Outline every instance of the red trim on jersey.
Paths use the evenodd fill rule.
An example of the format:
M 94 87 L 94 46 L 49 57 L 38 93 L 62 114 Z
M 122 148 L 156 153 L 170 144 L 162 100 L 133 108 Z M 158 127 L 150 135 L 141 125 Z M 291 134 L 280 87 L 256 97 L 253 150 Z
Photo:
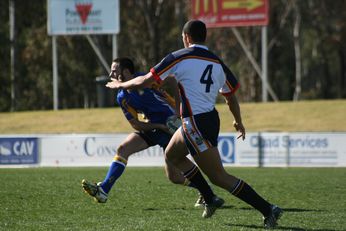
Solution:
M 153 77 L 158 84 L 161 84 L 162 81 L 158 74 L 156 72 L 154 68 L 151 68 L 150 71 L 152 73 Z
M 230 89 L 232 91 L 225 93 L 220 93 L 224 96 L 226 96 L 234 94 L 238 89 L 240 86 L 239 82 L 233 89 L 231 85 L 228 81 L 226 81 L 227 85 Z

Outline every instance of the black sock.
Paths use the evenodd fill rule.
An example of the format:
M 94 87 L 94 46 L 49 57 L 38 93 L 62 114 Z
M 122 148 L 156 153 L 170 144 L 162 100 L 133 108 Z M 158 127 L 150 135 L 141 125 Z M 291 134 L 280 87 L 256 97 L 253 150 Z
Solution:
M 266 201 L 261 196 L 257 194 L 255 190 L 245 182 L 239 179 L 235 186 L 229 191 L 235 196 L 247 203 L 262 213 L 265 217 L 268 216 L 271 211 L 270 206 L 271 208 L 271 204 Z
M 190 187 L 196 189 L 197 189 L 196 185 L 192 182 L 186 178 L 185 179 L 184 185 L 188 187 Z
M 194 166 L 194 167 L 185 173 L 184 172 L 184 177 L 185 177 L 192 182 L 194 186 L 198 189 L 207 204 L 211 203 L 213 198 L 215 195 L 210 187 L 204 178 L 197 166 Z

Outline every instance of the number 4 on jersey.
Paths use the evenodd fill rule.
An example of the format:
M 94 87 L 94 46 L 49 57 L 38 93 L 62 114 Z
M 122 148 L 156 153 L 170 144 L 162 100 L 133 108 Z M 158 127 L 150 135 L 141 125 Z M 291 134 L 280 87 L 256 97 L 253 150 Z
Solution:
M 210 91 L 210 87 L 212 83 L 213 85 L 213 81 L 211 75 L 212 75 L 212 71 L 213 65 L 210 64 L 209 66 L 208 64 L 202 75 L 200 79 L 200 83 L 205 84 L 206 84 L 206 88 L 205 90 L 208 94 Z

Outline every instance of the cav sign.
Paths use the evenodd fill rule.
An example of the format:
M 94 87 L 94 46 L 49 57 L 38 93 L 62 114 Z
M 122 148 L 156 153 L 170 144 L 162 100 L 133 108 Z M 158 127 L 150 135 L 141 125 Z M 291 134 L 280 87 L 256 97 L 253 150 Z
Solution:
M 38 162 L 38 139 L 36 138 L 0 138 L 0 164 L 37 164 Z

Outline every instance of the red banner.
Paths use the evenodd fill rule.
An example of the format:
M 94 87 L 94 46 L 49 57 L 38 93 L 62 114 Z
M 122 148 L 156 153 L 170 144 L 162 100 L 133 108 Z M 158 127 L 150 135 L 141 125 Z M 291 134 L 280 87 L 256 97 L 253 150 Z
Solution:
M 242 26 L 246 26 L 267 25 L 269 20 L 268 14 L 268 10 L 269 6 L 268 0 L 192 0 L 192 16 L 194 19 L 198 19 L 206 23 L 207 27 L 221 27 Z

